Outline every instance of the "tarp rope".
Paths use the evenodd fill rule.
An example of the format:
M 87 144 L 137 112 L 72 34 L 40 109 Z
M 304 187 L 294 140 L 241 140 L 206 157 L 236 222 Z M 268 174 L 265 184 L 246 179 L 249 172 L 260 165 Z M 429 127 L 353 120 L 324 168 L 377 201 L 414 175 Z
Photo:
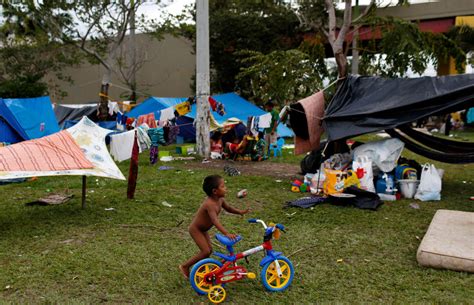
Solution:
M 430 159 L 446 163 L 457 164 L 461 164 L 474 163 L 474 153 L 449 153 L 437 151 L 430 149 L 424 147 L 405 136 L 393 129 L 387 129 L 386 132 L 392 137 L 400 139 L 404 143 L 406 148 L 415 153 L 421 155 Z

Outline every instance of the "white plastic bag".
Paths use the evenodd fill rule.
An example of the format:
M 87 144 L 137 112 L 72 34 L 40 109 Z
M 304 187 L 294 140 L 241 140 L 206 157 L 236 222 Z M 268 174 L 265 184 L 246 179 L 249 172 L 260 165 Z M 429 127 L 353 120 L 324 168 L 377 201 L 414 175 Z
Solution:
M 360 156 L 368 156 L 371 161 L 383 172 L 390 172 L 396 167 L 398 158 L 399 158 L 404 147 L 404 143 L 398 139 L 394 138 L 386 139 L 379 141 L 367 143 L 362 145 L 355 148 L 353 152 L 353 159 L 356 160 Z
M 375 189 L 374 185 L 373 180 L 372 161 L 366 156 L 360 156 L 352 162 L 352 168 L 357 175 L 361 184 L 361 188 L 367 191 L 375 193 Z
M 422 201 L 439 200 L 441 199 L 440 192 L 441 192 L 442 184 L 441 179 L 437 170 L 433 164 L 428 164 L 428 163 L 423 166 L 419 185 L 416 193 L 414 198 Z

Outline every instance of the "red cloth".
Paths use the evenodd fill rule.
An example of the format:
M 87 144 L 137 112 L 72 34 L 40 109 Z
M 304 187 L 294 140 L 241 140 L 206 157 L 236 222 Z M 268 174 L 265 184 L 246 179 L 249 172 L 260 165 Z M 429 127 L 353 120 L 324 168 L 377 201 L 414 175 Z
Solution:
M 93 164 L 87 159 L 84 153 L 67 130 L 62 131 L 42 138 L 22 142 L 0 148 L 0 171 L 57 171 L 94 168 Z
M 137 135 L 137 131 L 135 131 L 134 142 L 133 146 L 131 159 L 130 164 L 128 180 L 127 197 L 129 199 L 133 199 L 136 187 L 136 183 L 138 174 L 138 163 L 139 149 Z
M 211 111 L 216 111 L 217 107 L 217 101 L 211 96 L 210 95 L 208 99 L 211 109 L 213 110 Z
M 324 114 L 324 95 L 322 91 L 320 91 L 312 95 L 297 102 L 301 104 L 305 112 L 308 128 L 309 139 L 306 140 L 295 136 L 295 153 L 296 155 L 308 152 L 318 148 L 320 143 L 320 138 L 323 132 L 323 129 L 321 125 L 321 119 Z

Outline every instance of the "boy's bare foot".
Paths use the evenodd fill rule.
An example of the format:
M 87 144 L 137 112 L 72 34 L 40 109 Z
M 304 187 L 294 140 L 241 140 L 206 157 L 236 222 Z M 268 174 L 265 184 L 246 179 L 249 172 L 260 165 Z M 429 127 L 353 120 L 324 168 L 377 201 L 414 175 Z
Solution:
M 189 269 L 185 269 L 182 265 L 180 265 L 178 266 L 180 271 L 186 279 L 189 279 Z

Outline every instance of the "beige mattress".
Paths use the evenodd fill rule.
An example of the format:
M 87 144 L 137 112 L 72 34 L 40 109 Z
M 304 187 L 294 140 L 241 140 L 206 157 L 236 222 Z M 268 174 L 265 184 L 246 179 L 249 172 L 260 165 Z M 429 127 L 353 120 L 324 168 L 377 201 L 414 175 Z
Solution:
M 447 210 L 438 210 L 434 216 L 428 229 L 417 251 L 417 260 L 420 265 L 429 267 L 450 269 L 453 270 L 470 272 L 474 273 L 474 212 L 467 212 Z

